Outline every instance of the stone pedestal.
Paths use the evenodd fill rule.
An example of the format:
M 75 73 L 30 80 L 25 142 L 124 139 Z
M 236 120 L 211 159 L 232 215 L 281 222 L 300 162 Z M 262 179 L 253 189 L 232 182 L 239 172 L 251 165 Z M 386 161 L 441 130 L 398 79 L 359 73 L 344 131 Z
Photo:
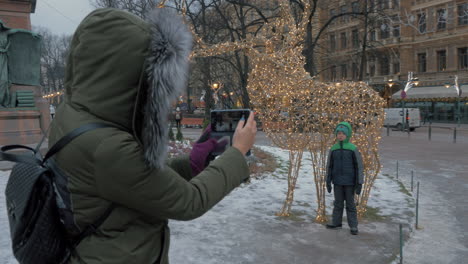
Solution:
M 42 98 L 40 91 L 40 87 L 34 86 L 25 86 L 13 85 L 10 89 L 11 93 L 15 93 L 16 91 L 25 90 L 34 91 L 35 103 L 35 108 L 0 108 L 0 145 L 17 144 L 33 144 L 39 142 L 43 135 L 43 131 L 46 131 L 51 121 L 51 118 L 49 110 L 49 104 L 46 99 Z
M 14 93 L 17 91 L 31 91 L 31 89 L 34 93 L 35 105 L 38 110 L 39 110 L 40 114 L 40 122 L 41 128 L 45 131 L 48 127 L 51 121 L 50 109 L 50 105 L 48 101 L 44 98 L 42 98 L 41 89 L 41 87 L 35 86 L 12 85 L 10 88 L 10 93 Z
M 43 134 L 40 125 L 40 112 L 36 110 L 16 110 L 12 108 L 0 110 L 0 145 L 19 144 L 31 144 L 39 142 Z

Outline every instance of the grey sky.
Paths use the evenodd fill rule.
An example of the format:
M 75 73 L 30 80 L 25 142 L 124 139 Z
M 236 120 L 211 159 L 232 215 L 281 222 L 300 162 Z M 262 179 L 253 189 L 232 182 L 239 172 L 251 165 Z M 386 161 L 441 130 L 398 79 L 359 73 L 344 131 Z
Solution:
M 40 26 L 48 28 L 55 34 L 65 34 L 72 35 L 82 19 L 94 9 L 89 2 L 89 0 L 37 0 L 37 3 L 35 13 L 31 14 L 31 20 L 32 26 Z

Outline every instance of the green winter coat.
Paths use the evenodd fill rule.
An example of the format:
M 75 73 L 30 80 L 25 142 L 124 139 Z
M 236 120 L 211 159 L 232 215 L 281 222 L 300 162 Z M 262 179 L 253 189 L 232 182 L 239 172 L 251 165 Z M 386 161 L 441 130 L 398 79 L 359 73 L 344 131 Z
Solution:
M 331 183 L 342 185 L 362 185 L 364 181 L 364 174 L 362 157 L 360 152 L 355 145 L 349 142 L 352 136 L 352 126 L 347 122 L 340 122 L 335 129 L 335 135 L 337 135 L 338 131 L 345 133 L 346 139 L 342 142 L 338 142 L 331 147 L 328 155 L 326 168 L 326 176 L 327 188 L 330 189 Z M 352 164 L 352 166 L 348 165 Z
M 58 109 L 51 129 L 49 141 L 50 146 L 70 131 L 84 124 L 97 122 L 111 124 L 118 127 L 96 129 L 80 136 L 71 142 L 55 156 L 55 160 L 66 176 L 65 186 L 58 186 L 67 192 L 63 200 L 71 206 L 73 219 L 77 228 L 81 230 L 95 221 L 112 203 L 117 206 L 94 234 L 85 238 L 78 246 L 70 263 L 168 263 L 169 236 L 168 219 L 185 220 L 195 219 L 205 213 L 249 176 L 249 171 L 244 157 L 236 148 L 230 148 L 198 175 L 192 178 L 189 157 L 183 157 L 166 161 L 167 131 L 167 115 L 170 109 L 170 103 L 185 86 L 184 75 L 188 65 L 187 57 L 191 48 L 190 33 L 176 15 L 165 9 L 154 10 L 148 23 L 126 12 L 113 9 L 99 9 L 88 15 L 80 25 L 74 35 L 67 64 L 64 101 Z

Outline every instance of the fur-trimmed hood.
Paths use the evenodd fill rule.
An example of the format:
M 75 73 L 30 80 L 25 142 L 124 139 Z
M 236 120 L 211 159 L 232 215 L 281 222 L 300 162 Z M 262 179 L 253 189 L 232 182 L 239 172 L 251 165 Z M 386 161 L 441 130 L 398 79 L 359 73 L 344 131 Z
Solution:
M 83 20 L 73 36 L 67 66 L 65 82 L 66 93 L 65 98 L 66 102 L 79 111 L 86 111 L 104 121 L 115 124 L 132 133 L 143 147 L 146 161 L 153 167 L 162 168 L 166 159 L 168 138 L 168 117 L 172 103 L 186 86 L 188 73 L 188 60 L 192 45 L 192 35 L 180 17 L 172 10 L 162 8 L 153 10 L 145 21 L 127 12 L 116 9 L 99 9 L 94 11 Z

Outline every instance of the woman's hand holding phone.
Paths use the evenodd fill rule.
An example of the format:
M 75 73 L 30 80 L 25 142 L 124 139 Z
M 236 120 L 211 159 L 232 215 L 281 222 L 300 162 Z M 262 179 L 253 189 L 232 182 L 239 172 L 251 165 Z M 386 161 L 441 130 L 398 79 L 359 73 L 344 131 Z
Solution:
M 257 133 L 257 127 L 253 112 L 250 112 L 247 122 L 243 117 L 238 123 L 233 137 L 233 141 L 232 146 L 239 150 L 244 155 L 251 149 L 255 141 L 256 131 Z

